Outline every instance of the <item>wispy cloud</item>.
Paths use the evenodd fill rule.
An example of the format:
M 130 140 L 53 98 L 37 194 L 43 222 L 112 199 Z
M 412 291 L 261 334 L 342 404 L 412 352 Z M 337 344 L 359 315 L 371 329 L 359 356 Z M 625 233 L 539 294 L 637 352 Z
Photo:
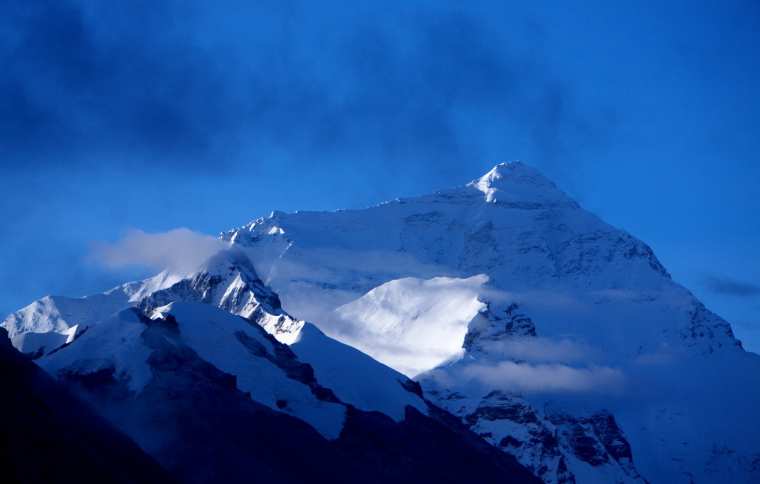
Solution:
M 607 117 L 576 102 L 576 89 L 545 62 L 540 31 L 525 18 L 518 23 L 532 54 L 515 47 L 503 31 L 474 9 L 435 2 L 424 5 L 347 6 L 337 2 L 320 3 L 236 2 L 223 6 L 205 2 L 125 3 L 113 8 L 79 0 L 29 4 L 14 0 L 0 18 L 0 26 L 8 40 L 0 49 L 5 68 L 0 86 L 10 103 L 0 111 L 2 164 L 7 158 L 17 162 L 14 168 L 52 164 L 63 158 L 71 163 L 129 152 L 126 165 L 142 162 L 191 170 L 216 170 L 240 157 L 248 163 L 284 149 L 297 157 L 319 154 L 328 160 L 375 156 L 400 169 L 406 161 L 423 157 L 454 168 L 465 158 L 486 159 L 505 134 L 515 131 L 527 140 L 535 157 L 547 162 L 574 154 L 607 138 L 610 124 Z M 494 131 L 471 128 L 486 122 Z M 389 21 L 377 23 L 378 14 Z
M 528 337 L 524 338 L 512 338 L 505 340 L 483 342 L 483 348 L 489 355 L 534 363 L 571 363 L 583 361 L 589 362 L 598 355 L 598 351 L 586 344 L 568 339 L 554 339 L 539 337 Z
M 742 297 L 751 297 L 760 295 L 760 285 L 735 279 L 727 276 L 722 276 L 710 275 L 705 278 L 705 286 L 711 291 L 718 294 Z
M 225 246 L 223 242 L 211 236 L 192 231 L 186 228 L 177 228 L 166 232 L 156 233 L 147 233 L 138 229 L 132 229 L 121 239 L 113 243 L 95 243 L 91 255 L 91 259 L 111 269 L 118 269 L 131 266 L 140 266 L 158 270 L 166 269 L 178 272 L 186 272 L 194 269 Z
M 575 367 L 562 364 L 542 364 L 520 363 L 512 361 L 503 361 L 495 363 L 479 363 L 461 364 L 448 369 L 436 370 L 429 374 L 432 378 L 446 385 L 456 384 L 457 386 L 471 384 L 482 385 L 489 389 L 499 389 L 507 392 L 526 393 L 573 393 L 614 393 L 622 389 L 624 382 L 624 374 L 620 369 L 604 366 Z

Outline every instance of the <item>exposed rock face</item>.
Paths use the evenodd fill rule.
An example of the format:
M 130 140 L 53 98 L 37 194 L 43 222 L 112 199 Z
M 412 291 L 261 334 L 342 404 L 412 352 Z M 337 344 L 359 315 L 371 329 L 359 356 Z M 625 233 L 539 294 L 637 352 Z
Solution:
M 626 439 L 614 418 L 609 412 L 600 412 L 591 416 L 586 422 L 590 421 L 594 432 L 603 445 L 609 456 L 622 466 L 631 466 L 629 472 L 633 472 L 633 459 L 630 445 Z
M 688 323 L 681 329 L 680 334 L 686 345 L 690 347 L 699 347 L 703 353 L 708 354 L 717 351 L 726 346 L 733 347 L 742 348 L 741 342 L 736 339 L 729 323 L 724 320 L 709 310 L 700 302 L 695 300 L 692 306 L 688 311 Z
M 197 272 L 167 288 L 154 292 L 140 302 L 140 307 L 147 312 L 175 301 L 200 302 L 213 305 L 230 313 L 238 315 L 255 322 L 285 342 L 292 342 L 303 325 L 303 321 L 296 320 L 283 311 L 278 295 L 262 282 L 248 258 L 243 254 L 235 250 L 227 250 L 219 253 L 203 265 Z
M 486 304 L 486 306 L 471 323 L 462 347 L 469 352 L 476 352 L 483 351 L 485 345 L 511 337 L 533 337 L 537 335 L 536 328 L 531 318 L 521 312 L 518 303 L 510 303 L 506 308 L 499 311 L 494 311 L 491 304 Z
M 613 482 L 644 482 L 634 465 L 630 446 L 612 415 L 606 412 L 600 412 L 580 419 L 566 414 L 541 412 L 523 399 L 497 391 L 493 391 L 478 401 L 468 399 L 462 395 L 440 393 L 433 390 L 432 395 L 454 414 L 459 415 L 472 430 L 500 449 L 515 456 L 545 482 L 554 483 L 567 483 L 576 482 L 577 477 L 568 466 L 568 462 L 581 462 L 595 469 L 591 475 L 601 475 Z

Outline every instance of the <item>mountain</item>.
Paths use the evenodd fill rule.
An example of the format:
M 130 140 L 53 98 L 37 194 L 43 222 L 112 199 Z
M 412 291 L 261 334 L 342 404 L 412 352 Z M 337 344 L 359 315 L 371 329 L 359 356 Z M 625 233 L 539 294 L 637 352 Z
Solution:
M 0 377 L 3 387 L 3 397 L 0 401 L 0 414 L 4 415 L 0 434 L 0 474 L 4 483 L 38 483 L 47 482 L 70 483 L 164 483 L 173 482 L 167 473 L 151 458 L 141 451 L 137 445 L 110 425 L 87 406 L 11 346 L 5 330 L 0 329 Z
M 1 326 L 6 329 L 12 343 L 19 351 L 38 357 L 72 341 L 90 326 L 120 310 L 138 302 L 154 291 L 171 286 L 182 278 L 178 275 L 163 272 L 143 281 L 128 283 L 112 289 L 104 293 L 81 298 L 75 298 L 59 296 L 46 296 L 7 316 Z
M 292 343 L 305 322 L 296 320 L 283 311 L 278 295 L 263 283 L 246 255 L 238 250 L 223 250 L 206 261 L 191 275 L 168 286 L 160 286 L 150 291 L 143 291 L 144 298 L 138 300 L 141 307 L 147 311 L 174 301 L 196 302 L 213 305 L 228 312 L 256 322 L 283 342 Z
M 522 465 L 546 483 L 627 482 L 758 482 L 760 470 L 760 356 L 744 351 L 727 323 L 674 281 L 648 245 L 588 212 L 535 169 L 521 163 L 501 164 L 467 185 L 422 196 L 395 200 L 366 209 L 329 212 L 276 213 L 220 235 L 227 247 L 191 274 L 163 274 L 72 303 L 64 298 L 41 299 L 4 320 L 14 342 L 53 375 L 77 388 L 98 410 L 184 481 L 208 474 L 238 480 L 237 467 L 244 454 L 267 455 L 250 466 L 267 468 L 281 479 L 301 479 L 300 471 L 338 480 L 367 472 L 379 480 L 440 479 L 462 480 L 499 474 L 523 483 Z M 283 455 L 319 455 L 318 462 L 356 462 L 365 467 L 330 476 L 316 461 L 293 470 Z M 194 440 L 208 442 L 215 455 L 203 469 L 195 449 L 177 444 Z M 241 432 L 275 432 L 252 444 Z M 237 411 L 221 416 L 214 405 L 218 400 Z M 466 466 L 460 457 L 464 449 L 481 464 Z M 167 422 L 156 433 L 155 422 Z M 79 313 L 66 309 L 79 303 Z
M 365 209 L 330 212 L 275 213 L 223 234 L 222 239 L 244 249 L 291 315 L 317 322 L 322 331 L 419 380 L 427 394 L 496 446 L 512 454 L 547 482 L 631 481 L 672 482 L 756 482 L 760 477 L 760 431 L 760 396 L 760 357 L 744 351 L 727 323 L 674 281 L 648 245 L 588 212 L 535 169 L 521 163 L 499 164 L 485 175 L 464 186 L 424 196 L 400 199 Z
M 155 284 L 152 278 L 141 289 L 142 299 L 129 300 L 126 308 L 97 320 L 67 320 L 82 327 L 60 346 L 31 354 L 41 367 L 94 408 L 103 417 L 138 444 L 180 482 L 321 482 L 423 482 L 427 481 L 458 482 L 474 477 L 485 482 L 535 482 L 535 478 L 511 456 L 502 454 L 458 422 L 456 418 L 424 399 L 418 385 L 399 373 L 356 350 L 327 337 L 313 325 L 293 319 L 281 309 L 277 295 L 265 286 L 244 256 L 235 248 L 217 253 L 195 273 L 170 284 Z M 298 327 L 297 340 L 287 347 L 264 330 L 287 332 L 291 323 Z M 81 306 L 97 305 L 82 314 L 105 310 L 102 297 L 77 300 Z M 10 316 L 18 335 L 24 335 L 18 314 Z M 103 297 L 115 306 L 119 291 L 111 291 Z

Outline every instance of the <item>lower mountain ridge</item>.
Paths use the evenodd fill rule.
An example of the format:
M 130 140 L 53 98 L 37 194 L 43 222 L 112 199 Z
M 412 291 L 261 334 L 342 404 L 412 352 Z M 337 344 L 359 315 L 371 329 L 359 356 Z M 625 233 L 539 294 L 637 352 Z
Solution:
M 128 436 L 178 482 L 357 482 L 461 482 L 474 477 L 483 482 L 540 482 L 514 458 L 495 449 L 444 410 L 427 401 L 416 383 L 356 350 L 327 337 L 315 327 L 301 321 L 298 340 L 288 347 L 264 331 L 265 321 L 291 318 L 278 307 L 276 296 L 263 285 L 249 266 L 239 267 L 239 254 L 232 252 L 213 261 L 236 275 L 246 271 L 241 291 L 250 291 L 248 319 L 234 315 L 203 300 L 222 280 L 214 275 L 184 279 L 154 293 L 140 303 L 82 327 L 72 339 L 48 350 L 31 352 L 34 363 L 20 356 L 29 367 L 37 364 L 91 406 L 103 419 Z M 42 482 L 34 477 L 18 482 Z M 26 425 L 43 425 L 33 421 Z

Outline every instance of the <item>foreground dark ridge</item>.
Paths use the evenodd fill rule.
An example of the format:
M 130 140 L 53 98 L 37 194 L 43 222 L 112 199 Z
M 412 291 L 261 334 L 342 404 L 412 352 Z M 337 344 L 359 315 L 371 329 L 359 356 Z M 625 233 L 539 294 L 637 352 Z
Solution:
M 0 328 L 0 381 L 3 387 L 3 395 L 0 399 L 0 414 L 3 418 L 0 434 L 0 481 L 7 484 L 52 483 L 70 483 L 74 484 L 93 483 L 169 483 L 175 481 L 152 458 L 147 455 L 130 439 L 118 431 L 34 364 L 12 347 L 4 329 Z

